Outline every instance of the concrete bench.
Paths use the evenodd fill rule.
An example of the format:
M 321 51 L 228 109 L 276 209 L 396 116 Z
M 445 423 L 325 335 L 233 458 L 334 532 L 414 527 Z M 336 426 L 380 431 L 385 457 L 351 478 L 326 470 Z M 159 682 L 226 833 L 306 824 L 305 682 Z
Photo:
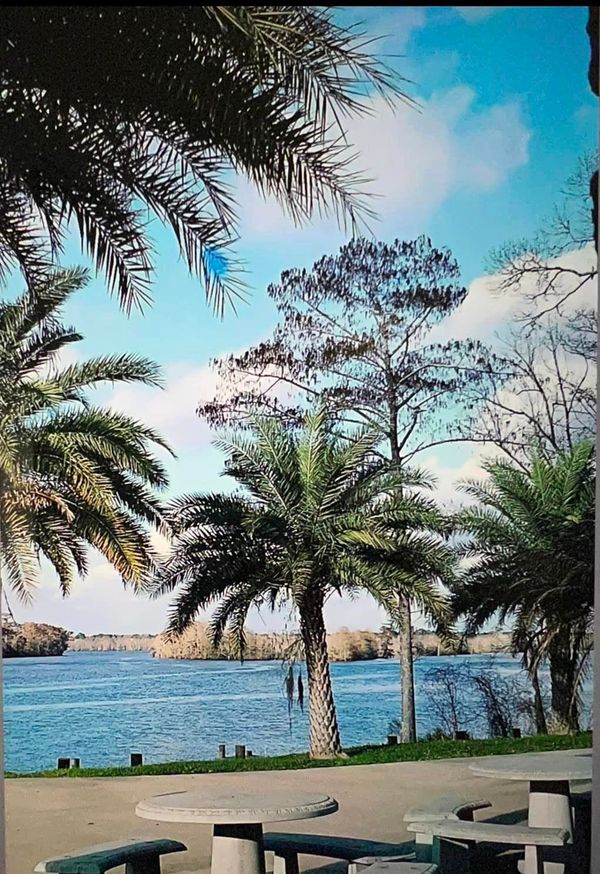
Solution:
M 380 860 L 365 870 L 365 874 L 437 874 L 438 870 L 438 866 L 433 863 L 427 863 L 412 861 L 382 861 Z
M 443 820 L 474 822 L 474 812 L 482 809 L 486 809 L 492 806 L 490 801 L 485 799 L 470 800 L 454 795 L 434 797 L 415 808 L 410 809 L 402 818 L 405 823 L 424 823 Z M 415 837 L 415 856 L 418 861 L 432 861 L 432 854 L 433 836 L 424 832 L 416 832 Z
M 348 873 L 353 874 L 381 859 L 403 861 L 415 859 L 413 841 L 398 844 L 339 836 L 293 833 L 265 833 L 264 838 L 264 849 L 274 853 L 274 865 L 273 874 L 298 874 L 298 854 L 304 854 L 344 860 L 349 862 Z M 364 862 L 361 857 L 370 857 Z M 359 865 L 354 861 L 360 859 Z
M 275 853 L 274 874 L 298 874 L 298 853 L 348 860 L 348 874 L 357 874 L 379 862 L 397 862 L 415 859 L 415 846 L 417 850 L 416 861 L 431 863 L 433 838 L 425 835 L 418 835 L 414 843 L 395 844 L 344 837 L 319 835 L 267 833 L 264 837 L 265 849 Z M 404 817 L 404 822 L 435 821 L 446 819 L 473 821 L 473 811 L 490 807 L 491 803 L 483 799 L 472 801 L 456 796 L 442 796 L 411 810 Z
M 550 828 L 533 828 L 523 825 L 508 825 L 485 822 L 468 822 L 445 819 L 431 822 L 408 823 L 407 828 L 410 832 L 430 835 L 436 839 L 437 846 L 434 845 L 434 860 L 439 866 L 443 874 L 468 874 L 470 862 L 470 852 L 475 842 L 482 842 L 531 848 L 530 852 L 540 873 L 543 873 L 543 847 L 563 847 L 569 842 L 569 834 L 566 830 Z
M 160 856 L 188 850 L 183 843 L 168 839 L 145 840 L 141 839 L 132 839 L 89 847 L 84 850 L 68 854 L 60 858 L 43 861 L 37 864 L 34 870 L 38 874 L 101 874 L 118 866 L 125 865 L 125 874 L 160 874 Z

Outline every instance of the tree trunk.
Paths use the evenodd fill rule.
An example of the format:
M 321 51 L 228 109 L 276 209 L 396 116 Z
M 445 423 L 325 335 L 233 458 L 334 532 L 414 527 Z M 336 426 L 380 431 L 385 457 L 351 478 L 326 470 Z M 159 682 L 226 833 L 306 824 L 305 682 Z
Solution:
M 399 593 L 399 615 L 402 632 L 399 643 L 399 651 L 401 670 L 402 691 L 401 742 L 408 743 L 416 741 L 416 717 L 412 635 L 412 620 L 410 599 Z M 386 379 L 388 390 L 390 455 L 392 462 L 399 467 L 401 463 L 398 428 L 398 407 L 394 377 L 391 365 L 386 372 Z
M 547 725 L 537 668 L 533 668 L 530 673 L 531 680 L 534 696 L 534 714 L 537 735 L 548 733 Z
M 402 707 L 401 730 L 401 742 L 406 743 L 415 742 L 417 738 L 416 729 L 415 695 L 412 637 L 412 623 L 410 599 L 399 594 L 399 611 L 401 620 L 400 655 L 400 660 L 402 680 Z
M 546 735 L 548 732 L 546 719 L 537 670 L 534 670 L 531 677 L 534 695 L 534 713 L 536 732 L 539 736 L 541 734 Z
M 575 667 L 568 643 L 551 650 L 549 659 L 551 682 L 551 702 L 553 714 L 560 726 L 571 733 L 579 732 L 579 718 L 577 697 L 574 693 L 575 689 Z
M 309 703 L 309 724 L 310 756 L 317 759 L 334 758 L 340 755 L 342 751 L 330 675 L 325 626 L 323 616 L 323 601 L 321 593 L 307 596 L 300 613 L 301 634 L 304 646 L 308 681 Z

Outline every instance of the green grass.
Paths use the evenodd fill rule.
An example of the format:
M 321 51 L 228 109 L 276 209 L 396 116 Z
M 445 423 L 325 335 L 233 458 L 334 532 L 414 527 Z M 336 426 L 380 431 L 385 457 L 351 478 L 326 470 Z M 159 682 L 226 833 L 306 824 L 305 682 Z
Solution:
M 307 753 L 267 757 L 254 756 L 246 759 L 229 758 L 217 760 L 171 762 L 133 767 L 84 768 L 69 770 L 53 770 L 22 774 L 9 772 L 5 775 L 10 778 L 24 777 L 65 778 L 147 776 L 277 770 L 292 770 L 321 767 L 362 765 L 468 757 L 586 748 L 592 746 L 592 735 L 590 731 L 572 736 L 560 735 L 527 737 L 519 739 L 505 738 L 462 741 L 442 740 L 420 742 L 395 746 L 369 746 L 346 750 L 347 758 L 322 761 L 310 759 Z

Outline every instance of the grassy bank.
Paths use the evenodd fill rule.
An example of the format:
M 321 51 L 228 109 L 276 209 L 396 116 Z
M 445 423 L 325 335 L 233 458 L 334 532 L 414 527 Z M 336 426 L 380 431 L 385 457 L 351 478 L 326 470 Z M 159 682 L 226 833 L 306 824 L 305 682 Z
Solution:
M 347 758 L 323 761 L 311 760 L 307 753 L 267 757 L 254 756 L 246 759 L 229 758 L 218 760 L 171 762 L 133 767 L 84 768 L 65 771 L 51 770 L 27 774 L 7 773 L 6 777 L 72 778 L 144 776 L 276 770 L 291 770 L 320 767 L 362 765 L 468 757 L 586 748 L 592 746 L 592 733 L 586 732 L 573 736 L 539 736 L 516 739 L 507 738 L 461 741 L 424 741 L 392 747 L 384 746 L 370 746 L 347 750 Z

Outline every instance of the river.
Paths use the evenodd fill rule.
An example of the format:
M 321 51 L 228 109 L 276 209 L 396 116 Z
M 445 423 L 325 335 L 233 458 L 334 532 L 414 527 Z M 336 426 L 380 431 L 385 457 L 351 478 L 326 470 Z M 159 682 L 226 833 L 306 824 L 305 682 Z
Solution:
M 80 757 L 82 766 L 128 765 L 130 752 L 142 752 L 145 763 L 214 758 L 220 743 L 226 743 L 230 755 L 236 743 L 244 744 L 256 754 L 273 754 L 307 750 L 307 715 L 295 704 L 290 715 L 284 691 L 285 671 L 280 662 L 182 661 L 155 659 L 147 652 L 68 652 L 62 657 L 6 660 L 4 664 L 5 765 L 8 771 L 26 772 L 55 767 L 58 756 Z M 398 716 L 400 675 L 397 659 L 332 664 L 331 672 L 343 744 L 347 747 L 385 741 L 390 720 Z M 431 707 L 431 697 L 436 691 L 426 673 L 437 667 L 467 663 L 475 670 L 489 662 L 486 656 L 419 658 L 415 664 L 419 734 L 434 730 L 440 723 Z M 494 669 L 509 677 L 520 673 L 519 660 L 504 655 L 494 657 Z M 473 713 L 468 728 L 475 735 L 485 735 L 485 726 Z

